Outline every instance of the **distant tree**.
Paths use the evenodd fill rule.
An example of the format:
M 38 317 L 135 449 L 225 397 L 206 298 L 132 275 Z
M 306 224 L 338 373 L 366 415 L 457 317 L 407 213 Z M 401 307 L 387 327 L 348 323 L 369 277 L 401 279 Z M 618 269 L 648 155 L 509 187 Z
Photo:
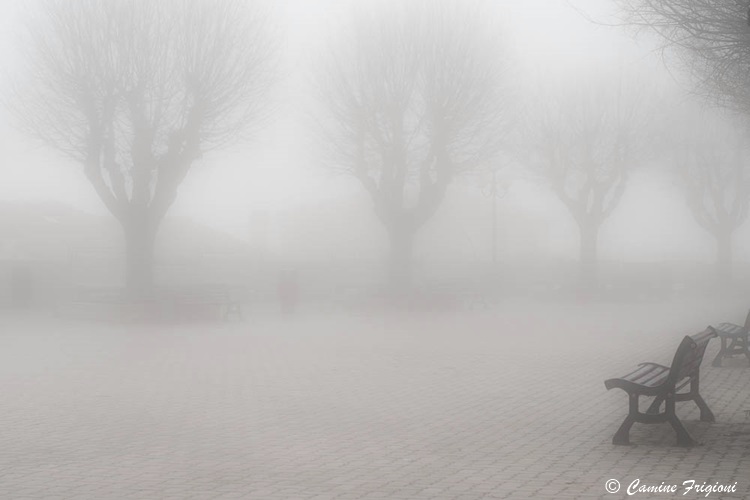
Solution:
M 379 11 L 369 13 L 354 23 L 353 30 L 335 46 L 319 76 L 319 85 L 326 112 L 321 119 L 324 141 L 329 147 L 329 166 L 359 180 L 372 199 L 377 216 L 386 229 L 390 240 L 389 283 L 394 291 L 405 290 L 410 284 L 412 247 L 416 233 L 434 214 L 444 198 L 448 186 L 456 176 L 492 160 L 504 142 L 511 111 L 508 86 L 511 70 L 495 25 L 491 25 L 485 12 L 468 2 L 420 1 L 396 3 Z
M 723 104 L 750 113 L 750 20 L 747 0 L 617 0 L 626 15 L 626 21 L 629 25 L 644 28 L 658 34 L 665 41 L 664 50 L 671 49 L 699 79 L 698 91 Z
M 206 152 L 240 138 L 265 116 L 266 96 L 272 81 L 274 46 L 269 35 L 267 16 L 249 0 L 203 0 L 41 0 L 29 14 L 24 75 L 16 83 L 15 109 L 22 125 L 37 138 L 83 165 L 83 171 L 105 205 L 123 227 L 126 243 L 126 287 L 135 295 L 148 293 L 153 284 L 153 251 L 158 228 L 191 166 Z
M 747 220 L 750 201 L 750 131 L 746 117 L 726 113 L 719 115 L 714 111 L 702 109 L 691 113 L 678 114 L 680 123 L 674 123 L 672 144 L 668 144 L 670 156 L 685 190 L 687 203 L 697 223 L 714 237 L 717 245 L 716 270 L 718 281 L 725 284 L 731 280 L 732 258 L 732 236 Z
M 520 150 L 527 164 L 544 178 L 578 225 L 580 233 L 580 257 L 579 284 L 584 292 L 592 291 L 597 285 L 598 236 L 601 226 L 617 207 L 626 188 L 629 171 L 638 165 L 648 150 L 645 140 L 652 110 L 648 109 L 647 99 L 638 85 L 627 85 L 619 79 L 589 79 L 587 84 L 566 88 L 561 86 L 548 94 L 535 96 L 535 102 L 528 107 L 527 118 L 520 135 Z

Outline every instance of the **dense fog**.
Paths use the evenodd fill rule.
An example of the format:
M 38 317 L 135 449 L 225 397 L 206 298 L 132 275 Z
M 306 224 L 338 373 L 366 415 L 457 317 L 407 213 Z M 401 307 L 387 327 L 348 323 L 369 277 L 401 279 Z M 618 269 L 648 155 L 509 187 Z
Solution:
M 41 44 L 87 44 L 91 39 L 74 40 L 81 32 L 54 31 L 60 5 L 6 6 L 3 47 L 4 85 L 2 198 L 5 218 L 20 224 L 20 215 L 93 219 L 90 226 L 119 223 L 84 173 L 85 132 L 72 138 L 65 127 L 89 126 L 62 118 L 85 111 L 52 72 L 81 71 L 79 85 L 98 77 L 120 79 L 122 85 L 156 85 L 159 75 L 137 74 L 162 57 L 172 60 L 173 71 L 185 71 L 181 43 L 217 43 L 248 44 L 219 61 L 235 71 L 215 78 L 236 78 L 222 87 L 223 106 L 192 139 L 195 152 L 165 203 L 165 224 L 187 219 L 202 231 L 218 231 L 236 246 L 221 249 L 243 261 L 230 273 L 252 289 L 262 278 L 252 270 L 299 268 L 309 288 L 320 291 L 341 286 L 374 289 L 389 287 L 388 266 L 405 266 L 410 288 L 503 288 L 506 293 L 523 293 L 528 286 L 575 289 L 578 261 L 591 261 L 603 277 L 593 288 L 614 288 L 619 274 L 642 274 L 645 282 L 658 266 L 669 279 L 670 290 L 696 280 L 712 281 L 712 266 L 733 266 L 734 285 L 742 286 L 748 237 L 741 219 L 732 224 L 730 250 L 722 249 L 691 201 L 690 164 L 703 162 L 745 180 L 736 163 L 748 153 L 734 109 L 712 97 L 679 50 L 670 50 L 659 37 L 630 27 L 622 6 L 604 2 L 479 2 L 467 6 L 418 4 L 403 7 L 396 2 L 286 1 L 243 8 L 244 24 L 222 38 L 208 23 L 200 36 L 172 43 L 124 24 L 120 34 L 90 32 L 115 48 L 129 38 L 143 38 L 144 48 L 122 46 L 116 50 L 145 51 L 106 68 L 90 69 L 99 56 L 94 49 L 70 68 L 55 68 L 53 59 L 66 57 L 65 47 L 47 53 Z M 404 171 L 417 172 L 432 148 L 444 149 L 447 166 L 427 166 L 433 176 L 445 169 L 433 196 L 410 172 L 399 189 L 404 212 L 383 218 L 377 208 L 390 193 L 370 193 L 356 166 L 356 113 L 375 121 L 361 130 L 368 178 L 381 184 L 391 168 L 383 155 L 404 155 Z M 586 183 L 586 168 L 603 187 L 600 220 L 586 226 L 567 204 Z M 467 94 L 445 106 L 464 107 L 462 118 L 444 116 L 455 129 L 442 131 L 430 124 L 434 93 L 460 90 Z M 140 8 L 142 18 L 174 17 L 171 5 L 154 11 L 129 5 L 120 12 L 69 12 L 79 23 L 126 23 L 127 9 Z M 114 161 L 127 171 L 134 123 L 122 107 Z M 54 238 L 44 234 L 20 236 L 10 221 L 3 231 L 6 261 L 31 250 L 30 237 Z M 159 263 L 174 259 L 166 248 L 189 252 L 160 231 L 161 214 L 139 224 L 154 224 L 155 257 Z M 86 243 L 61 234 L 61 256 L 91 252 Z M 394 237 L 394 227 L 407 211 L 421 212 L 406 237 Z M 115 228 L 105 240 L 114 261 L 128 253 Z M 403 138 L 392 136 L 394 123 L 379 122 L 401 103 Z M 94 284 L 114 287 L 125 284 L 127 277 L 112 273 Z M 166 124 L 150 147 L 154 154 L 173 132 Z M 89 284 L 73 271 L 64 286 Z M 165 43 L 158 56 L 146 53 L 148 43 Z M 160 95 L 143 95 L 142 106 L 153 107 Z M 430 206 L 416 207 L 420 195 L 435 198 Z M 454 77 L 437 88 L 438 71 Z M 210 276 L 185 280 L 220 282 L 226 278 Z M 697 136 L 704 149 L 687 150 Z M 350 97 L 358 108 L 344 109 Z M 173 92 L 189 92 L 179 84 Z
M 688 479 L 735 484 L 747 460 L 747 431 L 726 427 L 750 408 L 742 369 L 750 358 L 745 317 L 750 280 L 750 121 L 748 12 L 745 0 L 215 0 L 38 0 L 0 3 L 0 383 L 0 429 L 0 494 L 2 498 L 286 498 L 580 498 L 610 493 L 611 477 L 636 486 Z M 700 412 L 684 428 L 674 413 L 674 387 L 658 393 L 649 414 L 628 414 L 624 396 L 607 379 L 639 362 L 672 360 L 685 383 Z M 633 432 L 632 440 L 656 447 L 665 466 L 686 476 L 655 476 L 647 451 L 618 451 L 609 444 L 627 444 L 630 424 L 669 421 L 681 447 L 706 439 L 711 461 L 726 459 L 737 467 L 723 476 L 688 467 L 664 444 L 674 436 L 667 426 Z M 704 352 L 713 359 L 700 400 L 697 378 Z M 674 386 L 668 364 L 649 367 Z M 552 482 L 531 487 L 548 470 Z

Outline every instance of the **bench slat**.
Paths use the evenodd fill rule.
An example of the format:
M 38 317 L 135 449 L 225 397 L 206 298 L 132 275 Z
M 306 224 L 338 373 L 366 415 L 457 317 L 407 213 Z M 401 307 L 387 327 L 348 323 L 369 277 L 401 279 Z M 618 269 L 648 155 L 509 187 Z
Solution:
M 652 387 L 661 384 L 667 377 L 669 369 L 660 365 L 649 363 L 644 363 L 637 368 L 636 370 L 621 378 L 628 381 L 645 386 Z

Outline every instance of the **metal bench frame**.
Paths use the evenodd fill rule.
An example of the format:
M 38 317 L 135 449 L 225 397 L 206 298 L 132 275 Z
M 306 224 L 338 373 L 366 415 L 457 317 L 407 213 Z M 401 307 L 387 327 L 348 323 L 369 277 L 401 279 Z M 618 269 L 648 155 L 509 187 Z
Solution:
M 748 350 L 748 338 L 750 330 L 750 312 L 749 310 L 744 326 L 737 325 L 732 323 L 721 323 L 716 328 L 717 334 L 721 341 L 721 348 L 712 363 L 713 367 L 720 367 L 723 359 L 737 355 L 745 355 L 750 363 L 750 350 Z
M 704 332 L 690 336 L 685 336 L 679 346 L 669 367 L 650 362 L 639 364 L 637 369 L 622 377 L 605 380 L 606 389 L 620 388 L 629 394 L 629 413 L 615 434 L 612 441 L 616 445 L 629 445 L 629 430 L 635 422 L 650 424 L 669 422 L 677 434 L 677 446 L 689 447 L 699 444 L 690 435 L 677 416 L 675 410 L 675 402 L 694 401 L 699 408 L 701 421 L 714 422 L 715 417 L 699 393 L 700 366 L 707 346 L 710 340 L 717 335 L 714 328 L 708 327 Z M 639 396 L 655 397 L 645 414 L 639 410 Z M 681 393 L 677 392 L 689 385 L 689 391 Z M 661 403 L 665 403 L 665 410 L 660 413 Z

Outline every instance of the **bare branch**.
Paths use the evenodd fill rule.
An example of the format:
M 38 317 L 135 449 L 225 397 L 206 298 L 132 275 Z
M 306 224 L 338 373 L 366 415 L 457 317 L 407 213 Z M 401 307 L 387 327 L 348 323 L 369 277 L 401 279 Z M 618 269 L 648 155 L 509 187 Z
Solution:
M 15 110 L 21 126 L 48 145 L 86 165 L 86 173 L 106 205 L 116 214 L 130 204 L 144 207 L 156 202 L 158 214 L 166 210 L 174 197 L 177 185 L 192 164 L 202 153 L 242 137 L 266 117 L 266 99 L 273 74 L 273 48 L 265 15 L 249 2 L 230 0 L 205 2 L 198 0 L 166 0 L 152 3 L 144 0 L 76 0 L 40 0 L 29 13 L 25 75 L 16 82 Z
M 178 187 L 195 161 L 208 151 L 244 137 L 267 118 L 267 96 L 273 77 L 274 50 L 264 12 L 251 0 L 75 0 L 38 0 L 31 11 L 24 45 L 27 49 L 24 76 L 16 81 L 16 97 L 13 104 L 19 124 L 39 140 L 80 162 L 100 199 L 122 224 L 126 236 L 127 288 L 139 294 L 151 289 L 153 277 L 153 244 L 160 223 L 176 197 Z
M 528 106 L 526 119 L 520 135 L 518 147 L 524 162 L 546 179 L 556 194 L 580 225 L 597 227 L 614 211 L 625 190 L 628 171 L 650 154 L 648 134 L 653 112 L 650 108 L 652 95 L 637 81 L 625 86 L 621 78 L 591 78 L 584 86 L 577 84 L 568 90 L 561 86 L 556 91 L 543 91 L 534 97 L 535 101 Z
M 353 30 L 332 51 L 318 82 L 326 114 L 321 123 L 323 141 L 328 147 L 329 167 L 356 176 L 372 196 L 377 211 L 384 223 L 405 225 L 415 230 L 431 217 L 441 202 L 448 185 L 455 176 L 493 160 L 506 139 L 512 97 L 507 84 L 510 68 L 495 28 L 489 25 L 486 14 L 471 4 L 446 1 L 419 1 L 393 5 L 390 10 L 372 11 L 362 7 L 361 18 L 353 24 Z
M 655 32 L 665 42 L 664 50 L 670 50 L 679 56 L 692 75 L 698 78 L 699 83 L 696 90 L 713 101 L 745 112 L 750 111 L 750 91 L 748 85 L 750 81 L 750 28 L 748 24 L 748 4 L 746 0 L 617 0 L 625 13 L 627 22 L 632 26 Z
M 750 202 L 750 132 L 747 120 L 744 116 L 728 113 L 718 113 L 712 109 L 686 109 L 677 116 L 671 141 L 668 145 L 672 153 L 669 159 L 679 174 L 685 189 L 688 206 L 699 225 L 714 235 L 735 231 L 746 221 Z

